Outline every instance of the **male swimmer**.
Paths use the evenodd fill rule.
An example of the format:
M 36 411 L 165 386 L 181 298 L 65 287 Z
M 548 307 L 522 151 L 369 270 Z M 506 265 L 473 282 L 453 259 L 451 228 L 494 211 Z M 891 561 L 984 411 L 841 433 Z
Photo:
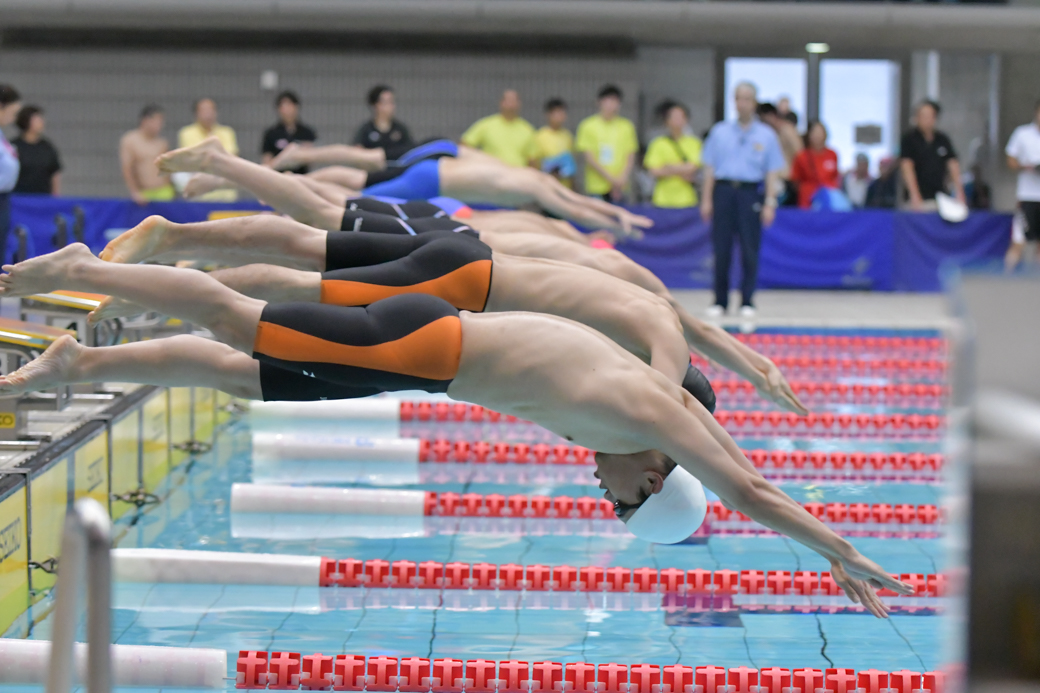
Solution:
M 503 255 L 458 229 L 415 235 L 389 235 L 377 233 L 326 233 L 280 217 L 252 217 L 253 224 L 236 224 L 231 219 L 206 222 L 184 233 L 170 233 L 170 223 L 160 217 L 153 217 L 110 242 L 101 257 L 122 262 L 195 260 L 242 266 L 217 270 L 209 275 L 239 293 L 271 303 L 310 302 L 344 306 L 365 306 L 383 298 L 406 293 L 424 293 L 442 298 L 458 309 L 479 312 L 529 311 L 555 315 L 579 322 L 599 331 L 693 394 L 711 412 L 716 399 L 708 381 L 692 364 L 679 320 L 666 301 L 632 284 L 591 269 L 560 262 Z M 143 313 L 142 307 L 110 298 L 93 313 L 95 321 Z M 366 213 L 366 221 L 377 217 L 392 223 L 407 223 L 395 217 Z M 447 219 L 427 219 L 455 224 Z
M 410 389 L 446 392 L 450 397 L 530 420 L 573 442 L 596 450 L 596 471 L 619 518 L 643 539 L 670 544 L 688 537 L 702 523 L 707 507 L 701 482 L 714 491 L 725 504 L 817 551 L 830 562 L 832 575 L 849 597 L 880 618 L 888 611 L 872 588 L 888 588 L 902 594 L 913 594 L 912 586 L 896 580 L 761 476 L 730 437 L 693 396 L 596 331 L 564 318 L 532 313 L 473 313 L 456 309 L 437 297 L 418 294 L 393 296 L 363 308 L 291 303 L 275 305 L 240 295 L 199 271 L 161 266 L 106 263 L 94 257 L 84 245 L 74 244 L 54 253 L 11 266 L 0 277 L 0 295 L 23 296 L 63 289 L 103 293 L 140 302 L 152 309 L 210 329 L 221 343 L 190 335 L 97 348 L 82 347 L 71 337 L 60 338 L 39 358 L 0 380 L 0 395 L 10 395 L 72 383 L 110 380 L 170 386 L 206 386 L 251 399 L 312 399 Z
M 373 174 L 358 170 L 349 188 L 363 190 L 368 194 L 410 199 L 448 196 L 467 202 L 515 208 L 532 202 L 551 213 L 590 228 L 605 229 L 628 236 L 640 234 L 639 228 L 651 226 L 651 220 L 608 203 L 576 194 L 548 175 L 529 168 L 518 168 L 488 161 L 444 157 L 439 159 L 427 159 L 407 167 Z M 218 176 L 246 189 L 278 209 L 289 206 L 296 207 L 303 216 L 309 215 L 308 210 L 279 201 L 287 196 L 281 189 L 295 176 L 284 176 L 268 168 L 228 154 L 216 138 L 210 138 L 197 145 L 168 152 L 157 159 L 158 167 L 165 172 L 200 172 Z M 328 224 L 313 223 L 286 208 L 291 217 L 326 229 Z
M 179 225 L 154 216 L 112 241 L 101 254 L 103 259 L 118 262 L 173 262 L 184 259 L 200 259 L 234 265 L 263 263 L 316 272 L 329 271 L 326 253 L 331 244 L 349 242 L 335 239 L 339 234 L 326 232 L 280 217 L 264 215 Z M 667 301 L 679 320 L 688 347 L 751 381 L 764 397 L 786 409 L 804 415 L 807 411 L 775 364 L 717 327 L 699 320 L 682 307 L 655 276 L 617 251 L 593 248 L 537 234 L 479 232 L 479 238 L 497 255 L 511 256 L 515 263 L 521 258 L 556 260 L 572 265 L 593 269 L 637 286 Z M 473 234 L 472 228 L 462 222 L 443 217 L 401 219 L 363 210 L 387 208 L 386 203 L 364 198 L 351 202 L 362 208 L 345 210 L 340 225 L 345 229 L 391 234 L 416 234 L 437 230 Z M 404 214 L 438 209 L 424 202 L 408 202 Z M 606 328 L 606 322 L 598 320 L 595 327 L 624 344 L 635 343 Z M 131 314 L 137 310 L 114 305 L 106 317 Z M 548 300 L 539 311 L 561 315 Z M 546 277 L 547 286 L 571 286 L 571 282 L 556 284 Z M 611 295 L 625 296 L 621 289 L 611 289 Z M 568 269 L 555 263 L 542 268 Z M 316 279 L 312 276 L 305 285 L 313 288 Z M 563 316 L 593 324 L 571 314 Z M 590 274 L 586 280 L 600 286 Z M 561 305 L 569 305 L 561 295 Z

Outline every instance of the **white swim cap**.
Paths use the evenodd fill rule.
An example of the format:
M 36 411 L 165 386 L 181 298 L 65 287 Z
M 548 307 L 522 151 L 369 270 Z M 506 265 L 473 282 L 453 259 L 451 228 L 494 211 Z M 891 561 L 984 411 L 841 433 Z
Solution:
M 639 538 L 655 543 L 672 544 L 685 540 L 697 530 L 703 522 L 707 512 L 707 501 L 701 482 L 678 464 L 665 478 L 660 493 L 653 494 L 637 509 L 626 523 L 627 529 Z

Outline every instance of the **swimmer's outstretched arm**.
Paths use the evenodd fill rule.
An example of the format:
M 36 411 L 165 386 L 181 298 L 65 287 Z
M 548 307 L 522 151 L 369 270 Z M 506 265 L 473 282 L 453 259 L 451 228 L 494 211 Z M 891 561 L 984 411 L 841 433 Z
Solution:
M 236 293 L 205 274 L 196 270 L 154 265 L 140 265 L 108 263 L 94 256 L 84 244 L 73 244 L 56 252 L 3 268 L 6 274 L 0 275 L 0 296 L 20 297 L 62 289 L 106 294 L 129 300 L 166 315 L 184 320 L 211 330 L 218 340 L 246 354 L 252 354 L 259 322 L 265 303 Z
M 281 174 L 268 167 L 257 164 L 227 153 L 217 138 L 211 137 L 194 146 L 170 151 L 157 158 L 156 162 L 160 170 L 166 172 L 201 172 L 219 176 L 248 191 L 280 211 L 306 224 L 328 230 L 338 230 L 342 220 L 343 210 L 314 192 L 294 176 Z
M 819 553 L 831 563 L 832 576 L 854 602 L 860 603 L 876 616 L 885 617 L 888 611 L 872 588 L 888 588 L 903 594 L 913 594 L 913 587 L 893 578 L 878 565 L 861 554 L 846 540 L 840 537 L 775 486 L 763 478 L 746 459 L 732 439 L 688 393 L 682 392 L 683 405 L 664 393 L 655 401 L 640 403 L 654 413 L 646 441 L 647 448 L 660 450 L 699 479 L 728 505 L 766 526 L 790 537 Z
M 139 383 L 170 387 L 204 386 L 216 388 L 233 396 L 250 399 L 262 399 L 258 361 L 228 346 L 212 340 L 190 335 L 180 335 L 108 347 L 84 347 L 71 336 L 63 336 L 52 344 L 41 357 L 6 376 L 0 376 L 0 394 L 5 396 L 47 389 L 61 385 L 107 381 Z
M 270 166 L 276 170 L 294 169 L 306 165 L 333 166 L 345 166 L 366 171 L 377 171 L 386 168 L 387 163 L 384 149 L 369 149 L 353 145 L 336 144 L 319 146 L 302 146 L 292 143 L 271 160 Z

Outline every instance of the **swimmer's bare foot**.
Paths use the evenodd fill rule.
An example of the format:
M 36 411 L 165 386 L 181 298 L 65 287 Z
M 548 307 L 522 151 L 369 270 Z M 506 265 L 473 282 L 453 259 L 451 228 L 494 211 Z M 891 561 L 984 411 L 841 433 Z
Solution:
M 173 224 L 161 216 L 153 215 L 148 217 L 135 227 L 126 231 L 108 243 L 99 256 L 104 261 L 127 264 L 133 264 L 153 260 L 164 252 L 170 249 L 169 236 Z
M 298 143 L 293 142 L 288 144 L 282 151 L 271 160 L 270 164 L 271 168 L 281 171 L 298 168 L 304 163 L 300 161 L 298 155 L 301 149 Z
M 91 252 L 87 246 L 81 243 L 74 243 L 52 253 L 21 262 L 14 265 L 5 265 L 1 268 L 7 273 L 0 275 L 0 295 L 11 297 L 20 297 L 49 292 L 70 286 L 70 279 L 81 265 L 91 262 L 100 262 Z
M 88 314 L 88 321 L 91 325 L 95 325 L 104 320 L 111 319 L 129 317 L 139 315 L 147 312 L 147 308 L 127 300 L 110 296 L 101 301 L 100 305 Z
M 195 145 L 170 151 L 158 156 L 155 162 L 160 171 L 169 173 L 178 172 L 193 172 L 206 171 L 213 156 L 227 153 L 217 137 L 212 136 Z
M 41 356 L 6 376 L 0 376 L 0 396 L 7 396 L 48 389 L 56 386 L 75 382 L 77 362 L 85 349 L 70 335 L 64 335 L 54 342 Z
M 234 189 L 235 187 L 231 182 L 222 177 L 206 173 L 196 173 L 186 183 L 182 193 L 185 199 L 191 200 L 213 191 L 224 189 Z

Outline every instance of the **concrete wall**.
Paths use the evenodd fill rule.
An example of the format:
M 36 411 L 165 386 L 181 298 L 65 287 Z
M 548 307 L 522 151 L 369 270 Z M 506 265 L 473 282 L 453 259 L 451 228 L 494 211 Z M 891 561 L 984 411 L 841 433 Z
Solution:
M 260 89 L 260 72 L 269 69 L 279 72 L 279 88 L 294 88 L 304 101 L 303 119 L 318 130 L 321 143 L 349 142 L 357 126 L 366 118 L 365 91 L 376 82 L 387 82 L 396 88 L 400 117 L 419 139 L 434 136 L 458 137 L 473 120 L 495 111 L 501 90 L 510 86 L 519 90 L 524 101 L 524 115 L 538 127 L 544 100 L 560 95 L 571 104 L 571 127 L 595 109 L 595 91 L 605 82 L 615 82 L 629 95 L 623 113 L 636 120 L 640 79 L 646 74 L 645 65 L 666 65 L 668 69 L 654 70 L 653 96 L 669 94 L 669 80 L 676 79 L 677 94 L 697 109 L 696 126 L 706 126 L 711 109 L 703 100 L 712 98 L 710 53 L 695 50 L 638 60 L 633 53 L 612 55 L 536 54 L 492 54 L 428 52 L 283 52 L 252 50 L 202 50 L 34 49 L 0 49 L 0 80 L 17 86 L 27 102 L 45 107 L 50 136 L 64 157 L 66 195 L 124 195 L 117 159 L 119 135 L 136 125 L 137 113 L 146 102 L 158 102 L 167 109 L 167 135 L 174 143 L 177 129 L 191 121 L 191 102 L 208 94 L 217 98 L 221 121 L 236 128 L 243 156 L 258 160 L 261 132 L 275 120 L 272 104 L 274 92 Z M 687 73 L 688 59 L 700 65 Z

